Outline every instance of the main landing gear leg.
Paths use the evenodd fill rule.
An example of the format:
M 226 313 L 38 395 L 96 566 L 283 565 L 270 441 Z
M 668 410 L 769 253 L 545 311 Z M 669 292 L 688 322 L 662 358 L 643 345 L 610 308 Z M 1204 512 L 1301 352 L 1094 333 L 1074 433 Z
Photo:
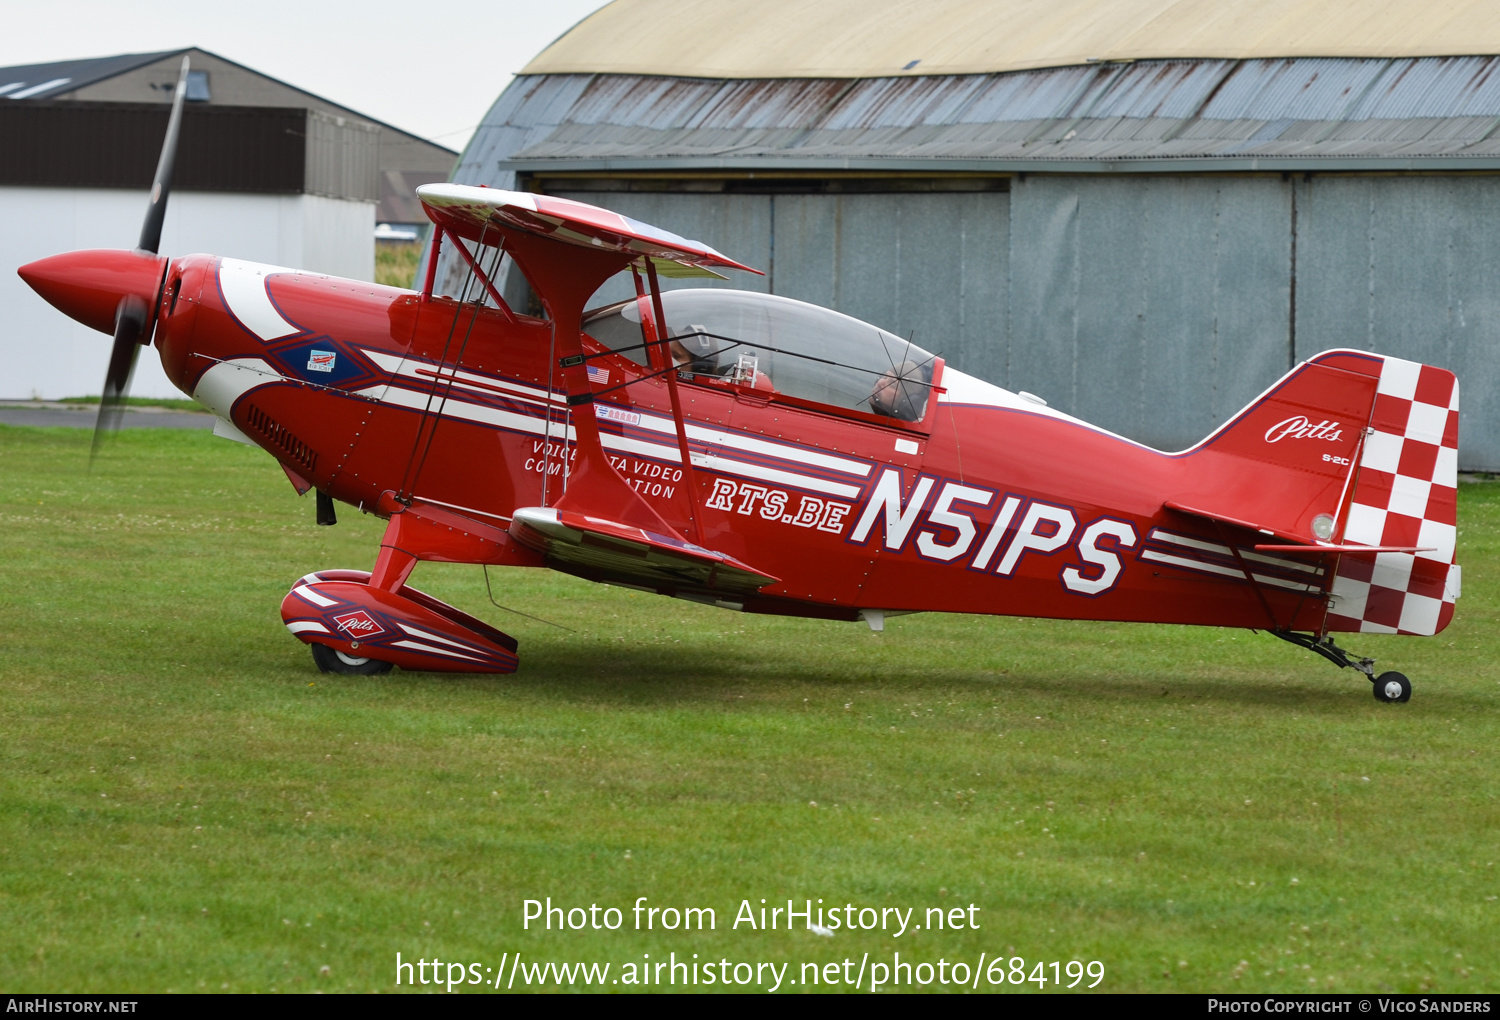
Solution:
M 1390 671 L 1376 675 L 1374 668 L 1374 659 L 1354 656 L 1339 647 L 1327 636 L 1320 638 L 1307 634 L 1278 630 L 1270 632 L 1281 639 L 1313 651 L 1340 667 L 1354 668 L 1365 675 L 1372 683 L 1373 695 L 1377 701 L 1389 703 L 1404 703 L 1410 700 L 1412 687 L 1407 677 L 1399 672 Z

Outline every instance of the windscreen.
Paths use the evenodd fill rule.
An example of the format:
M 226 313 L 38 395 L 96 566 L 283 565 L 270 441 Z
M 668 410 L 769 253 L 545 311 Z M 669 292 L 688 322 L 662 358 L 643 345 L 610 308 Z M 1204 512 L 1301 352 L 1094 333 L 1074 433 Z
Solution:
M 647 353 L 643 346 L 644 336 L 635 307 L 635 299 L 584 313 L 583 331 L 601 344 L 642 366 L 648 365 Z M 629 319 L 622 313 L 627 306 L 630 311 Z
M 924 417 L 933 373 L 933 355 L 880 328 L 829 309 L 767 294 L 706 288 L 672 290 L 661 295 L 676 362 L 686 372 L 702 379 L 743 381 L 753 374 L 765 377 L 761 388 L 824 404 L 914 421 Z M 636 302 L 630 301 L 590 314 L 584 330 L 603 344 L 616 349 L 642 342 Z

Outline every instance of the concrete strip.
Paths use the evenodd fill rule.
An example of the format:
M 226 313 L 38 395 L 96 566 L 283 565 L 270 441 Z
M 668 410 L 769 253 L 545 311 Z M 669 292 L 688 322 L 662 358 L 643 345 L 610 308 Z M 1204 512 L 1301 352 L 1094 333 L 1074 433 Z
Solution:
M 97 418 L 97 407 L 49 402 L 11 401 L 0 401 L 0 424 L 22 426 L 94 428 Z M 157 408 L 126 407 L 121 417 L 121 428 L 179 428 L 212 429 L 216 418 L 212 414 Z

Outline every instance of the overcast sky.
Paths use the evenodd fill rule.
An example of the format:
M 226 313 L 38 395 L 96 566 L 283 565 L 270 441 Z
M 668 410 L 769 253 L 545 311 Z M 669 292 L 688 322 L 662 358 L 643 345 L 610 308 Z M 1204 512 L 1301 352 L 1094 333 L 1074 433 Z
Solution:
M 197 46 L 459 151 L 479 121 L 516 72 L 542 49 L 586 15 L 603 6 L 606 0 L 488 0 L 406 0 L 258 0 L 251 4 L 144 2 L 140 0 L 55 0 L 49 3 L 5 3 L 5 31 L 0 34 L 0 66 Z

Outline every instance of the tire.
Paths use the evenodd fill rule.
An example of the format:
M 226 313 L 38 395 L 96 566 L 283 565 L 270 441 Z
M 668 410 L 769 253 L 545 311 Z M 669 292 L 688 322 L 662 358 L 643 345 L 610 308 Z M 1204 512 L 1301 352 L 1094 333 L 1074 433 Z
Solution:
M 1388 703 L 1404 703 L 1410 700 L 1412 690 L 1410 682 L 1406 676 L 1398 672 L 1391 671 L 1382 674 L 1372 681 L 1373 694 L 1377 701 Z
M 391 663 L 375 659 L 354 657 L 320 644 L 310 644 L 313 659 L 321 672 L 333 674 L 367 676 L 387 673 L 393 668 Z

